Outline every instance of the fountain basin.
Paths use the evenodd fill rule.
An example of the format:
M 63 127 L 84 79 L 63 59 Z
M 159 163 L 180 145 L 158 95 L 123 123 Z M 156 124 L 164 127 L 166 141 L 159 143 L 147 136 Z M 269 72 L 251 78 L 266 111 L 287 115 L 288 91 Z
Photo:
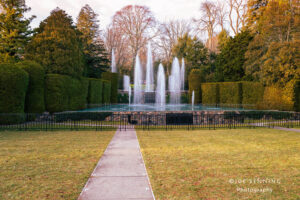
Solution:
M 235 110 L 240 111 L 246 109 L 238 108 L 230 108 L 216 107 L 210 106 L 196 105 L 192 106 L 191 104 L 167 104 L 163 106 L 161 106 L 154 104 L 130 104 L 132 105 L 124 104 L 114 104 L 112 105 L 105 105 L 97 107 L 85 109 L 80 111 L 91 112 L 120 112 L 141 111 L 218 111 L 231 110 Z

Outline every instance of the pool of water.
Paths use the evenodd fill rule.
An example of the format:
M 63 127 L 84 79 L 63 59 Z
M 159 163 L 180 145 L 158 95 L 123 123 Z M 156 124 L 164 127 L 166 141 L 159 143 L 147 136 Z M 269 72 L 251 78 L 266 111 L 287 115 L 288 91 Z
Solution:
M 94 112 L 106 112 L 110 111 L 115 112 L 138 111 L 201 111 L 205 110 L 209 111 L 228 110 L 242 110 L 244 109 L 236 108 L 220 108 L 207 106 L 197 105 L 192 106 L 191 104 L 181 104 L 173 105 L 169 104 L 164 106 L 158 106 L 154 104 L 134 104 L 130 105 L 126 104 L 117 104 L 113 105 L 107 105 L 99 107 L 93 108 L 89 108 L 81 111 Z

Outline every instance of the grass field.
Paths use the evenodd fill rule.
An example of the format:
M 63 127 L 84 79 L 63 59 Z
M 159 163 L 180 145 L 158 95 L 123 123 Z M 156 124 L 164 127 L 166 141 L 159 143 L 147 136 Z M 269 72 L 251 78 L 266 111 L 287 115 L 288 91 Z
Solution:
M 239 129 L 235 130 L 170 131 L 155 131 L 145 132 L 139 131 L 138 135 L 144 158 L 156 199 L 161 200 L 171 199 L 176 200 L 225 199 L 299 199 L 300 193 L 300 134 L 295 132 L 288 132 L 270 129 Z
M 64 131 L 62 132 L 0 132 L 0 199 L 20 199 L 24 200 L 43 199 L 77 199 L 81 191 L 89 177 L 102 154 L 106 148 L 115 131 L 109 132 L 68 132 Z

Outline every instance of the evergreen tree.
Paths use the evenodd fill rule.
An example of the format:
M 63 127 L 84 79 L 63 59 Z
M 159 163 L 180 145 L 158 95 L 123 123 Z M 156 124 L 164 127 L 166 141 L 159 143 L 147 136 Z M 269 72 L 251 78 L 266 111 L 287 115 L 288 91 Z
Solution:
M 226 45 L 221 49 L 221 53 L 218 55 L 217 60 L 217 76 L 218 81 L 239 81 L 245 79 L 245 71 L 243 66 L 245 61 L 245 53 L 249 44 L 253 37 L 252 36 L 248 30 L 244 31 L 243 31 L 235 36 L 234 38 L 230 38 Z
M 46 67 L 46 73 L 54 73 L 68 75 L 78 77 L 82 75 L 84 68 L 84 64 L 82 48 L 82 44 L 79 37 L 79 33 L 73 25 L 72 18 L 66 14 L 66 12 L 58 8 L 52 11 L 50 16 L 42 22 L 41 22 L 36 34 L 28 45 L 26 49 L 26 58 L 30 60 L 34 60 Z
M 34 16 L 27 18 L 24 17 L 24 14 L 30 10 L 26 5 L 24 0 L 0 0 L 0 62 L 13 62 L 17 61 L 21 59 L 24 53 L 24 46 L 29 42 L 31 32 L 29 24 L 33 20 Z
M 226 44 L 229 40 L 230 37 L 227 31 L 225 29 L 223 30 L 219 33 L 217 37 L 218 39 L 218 47 L 217 47 L 219 51 L 224 48 Z
M 185 60 L 187 74 L 189 73 L 191 69 L 196 68 L 200 68 L 200 66 L 203 66 L 208 65 L 209 61 L 209 54 L 207 49 L 204 45 L 199 39 L 195 37 L 194 38 L 190 37 L 187 33 L 183 37 L 179 38 L 177 44 L 172 48 L 173 56 L 180 58 L 184 58 Z
M 109 67 L 109 62 L 107 53 L 104 44 L 103 40 L 100 38 L 99 27 L 97 18 L 98 16 L 92 9 L 89 5 L 85 5 L 81 10 L 77 19 L 77 26 L 78 30 L 82 33 L 81 38 L 83 42 L 83 46 L 86 64 L 87 64 L 87 74 L 89 77 L 100 78 L 102 72 L 107 71 Z

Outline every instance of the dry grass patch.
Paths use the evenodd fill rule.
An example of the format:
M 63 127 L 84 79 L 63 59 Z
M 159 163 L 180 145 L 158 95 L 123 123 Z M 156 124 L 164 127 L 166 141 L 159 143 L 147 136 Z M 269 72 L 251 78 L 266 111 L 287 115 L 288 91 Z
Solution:
M 212 199 L 299 199 L 300 179 L 300 134 L 295 132 L 287 132 L 278 130 L 266 129 L 239 129 L 237 130 L 219 130 L 185 131 L 168 131 L 138 132 L 139 141 L 141 145 L 142 151 L 155 195 L 157 199 L 188 200 Z M 272 192 L 239 192 L 237 188 L 262 189 L 272 189 Z M 258 178 L 265 181 L 268 179 L 279 180 L 280 183 L 273 183 L 269 182 L 261 183 L 250 183 L 250 179 L 254 182 Z M 237 181 L 246 179 L 246 183 L 231 183 L 232 180 Z
M 114 133 L 114 131 L 110 132 L 0 132 L 0 199 L 40 199 L 77 199 L 81 191 L 102 154 L 106 148 Z

